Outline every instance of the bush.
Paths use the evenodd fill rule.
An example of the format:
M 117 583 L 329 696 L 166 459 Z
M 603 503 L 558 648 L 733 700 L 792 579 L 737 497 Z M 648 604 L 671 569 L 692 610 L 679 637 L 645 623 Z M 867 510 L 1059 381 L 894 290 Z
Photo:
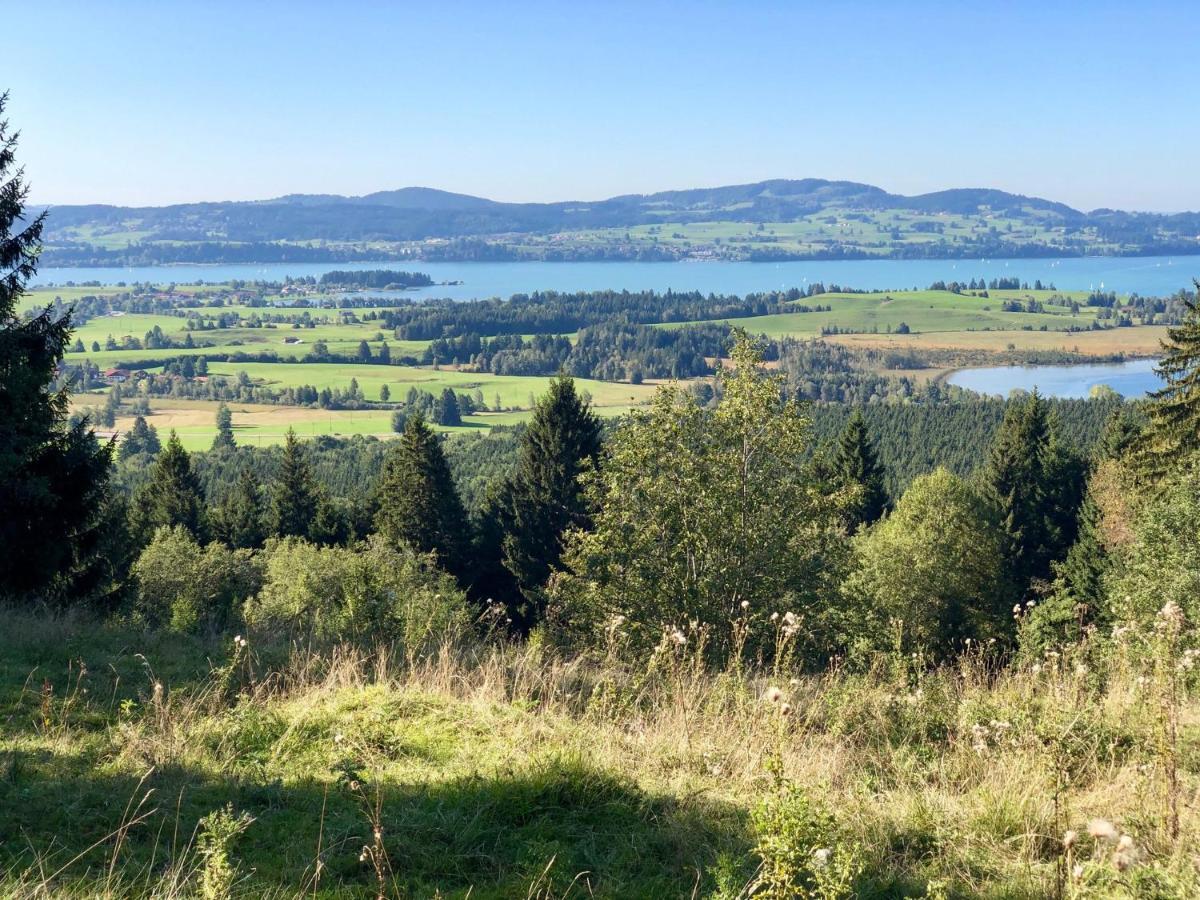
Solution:
M 218 543 L 201 546 L 186 528 L 178 526 L 157 529 L 153 539 L 135 562 L 133 569 L 138 585 L 135 613 L 149 627 L 167 627 L 177 631 L 194 632 L 206 630 L 218 631 L 235 624 L 242 601 L 257 592 L 262 576 L 259 561 L 248 550 L 232 550 Z
M 407 547 L 393 548 L 376 536 L 354 548 L 319 547 L 297 538 L 269 541 L 264 552 L 265 574 L 262 590 L 245 608 L 249 625 L 322 639 L 372 639 L 401 641 L 408 650 L 416 650 L 433 638 L 444 636 L 467 624 L 466 600 L 453 578 L 435 567 L 432 556 L 419 554 Z

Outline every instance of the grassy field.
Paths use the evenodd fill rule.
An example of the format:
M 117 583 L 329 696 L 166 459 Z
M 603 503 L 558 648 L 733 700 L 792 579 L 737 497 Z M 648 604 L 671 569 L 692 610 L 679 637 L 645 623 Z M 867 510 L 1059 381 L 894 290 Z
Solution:
M 1034 296 L 1045 305 L 1045 313 L 1002 312 L 1003 291 L 986 298 L 941 291 L 911 291 L 862 294 L 825 294 L 798 303 L 810 306 L 832 306 L 830 311 L 789 313 L 720 321 L 742 327 L 752 334 L 763 334 L 773 337 L 820 335 L 823 329 L 834 328 L 844 331 L 890 333 L 903 323 L 916 333 L 967 333 L 988 330 L 1019 331 L 1024 328 L 1064 331 L 1072 326 L 1086 328 L 1094 319 L 1097 310 L 1083 307 L 1077 316 L 1071 315 L 1069 306 L 1049 304 L 1054 292 L 1012 292 Z
M 283 443 L 288 429 L 294 429 L 299 437 L 369 435 L 381 438 L 393 437 L 390 410 L 328 410 L 289 406 L 231 403 L 236 442 L 252 446 L 269 446 Z M 208 450 L 216 433 L 215 422 L 216 404 L 208 401 L 171 399 L 150 400 L 152 414 L 147 421 L 157 429 L 162 440 L 172 429 L 177 432 L 184 447 L 189 450 Z M 465 432 L 485 431 L 495 426 L 516 424 L 528 421 L 531 411 L 524 409 L 504 412 L 488 412 L 464 417 L 464 425 L 460 427 L 432 426 L 439 432 Z M 628 404 L 596 406 L 597 415 L 611 417 L 625 414 L 634 407 Z M 74 409 L 80 410 L 97 404 L 101 398 L 96 394 L 75 397 Z M 133 425 L 133 416 L 125 415 L 117 418 L 113 431 L 119 435 L 127 432 Z M 100 434 L 109 435 L 109 430 L 101 429 Z
M 839 672 L 777 679 L 742 671 L 708 675 L 680 664 L 647 671 L 559 656 L 544 647 L 448 645 L 428 656 L 339 648 L 293 650 L 272 635 L 249 633 L 249 651 L 234 657 L 233 642 L 148 633 L 82 618 L 53 619 L 0 611 L 0 894 L 15 897 L 193 897 L 225 877 L 235 897 L 656 898 L 731 900 L 749 895 L 764 853 L 812 868 L 813 840 L 858 872 L 852 896 L 863 898 L 1195 897 L 1200 816 L 1189 799 L 1199 787 L 1200 706 L 1186 698 L 1178 708 L 1180 838 L 1166 835 L 1158 710 L 1132 668 L 1100 682 L 1069 660 L 999 672 L 979 655 L 940 671 L 908 671 L 903 660 L 870 676 Z M 1114 866 L 1113 841 L 1087 833 L 1099 821 L 1128 837 L 1124 867 Z M 213 859 L 214 817 L 226 809 L 231 827 Z M 1069 829 L 1079 835 L 1067 850 L 1060 839 Z M 768 697 L 778 687 L 788 711 Z
M 1166 328 L 1161 326 L 1136 327 L 1072 333 L 1057 331 L 1006 331 L 934 332 L 903 335 L 889 334 L 847 334 L 830 336 L 825 339 L 853 347 L 944 350 L 977 350 L 994 352 L 1008 350 L 1058 350 L 1090 356 L 1106 356 L 1123 353 L 1133 356 L 1153 356 L 1159 353 L 1161 340 L 1166 337 Z

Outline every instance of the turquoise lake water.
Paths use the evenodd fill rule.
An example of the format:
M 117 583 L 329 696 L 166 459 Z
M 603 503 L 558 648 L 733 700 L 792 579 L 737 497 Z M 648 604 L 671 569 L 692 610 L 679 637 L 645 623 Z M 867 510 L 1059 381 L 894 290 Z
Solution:
M 332 269 L 406 268 L 428 273 L 436 282 L 463 282 L 456 285 L 438 285 L 409 292 L 410 296 L 461 299 L 501 297 L 541 290 L 576 291 L 611 289 L 701 291 L 706 293 L 741 294 L 806 286 L 815 282 L 872 290 L 926 288 L 934 281 L 968 281 L 974 278 L 1014 277 L 1032 284 L 1036 279 L 1064 290 L 1106 290 L 1162 297 L 1192 286 L 1192 278 L 1200 274 L 1199 257 L 1174 257 L 960 260 L 803 261 L 772 263 L 728 262 L 429 263 L 416 261 L 386 261 L 366 263 L 297 263 L 222 265 L 189 265 L 130 268 L 42 268 L 34 284 L 95 281 L 105 284 L 140 282 L 166 283 L 219 282 L 233 279 L 281 280 L 286 276 L 318 276 Z

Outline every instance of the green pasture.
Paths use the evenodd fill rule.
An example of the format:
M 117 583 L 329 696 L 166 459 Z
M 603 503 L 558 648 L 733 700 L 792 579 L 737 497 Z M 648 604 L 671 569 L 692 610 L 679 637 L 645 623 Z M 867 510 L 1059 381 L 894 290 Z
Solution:
M 551 380 L 549 376 L 509 376 L 412 367 L 344 364 L 290 363 L 209 363 L 209 374 L 234 376 L 244 370 L 250 378 L 277 388 L 309 384 L 317 388 L 347 388 L 351 379 L 355 378 L 368 399 L 378 399 L 380 388 L 387 383 L 393 401 L 400 401 L 411 386 L 437 395 L 448 387 L 460 392 L 482 391 L 486 402 L 490 407 L 498 394 L 502 407 L 529 407 L 531 397 L 536 398 L 547 391 Z M 588 379 L 575 379 L 577 387 L 589 393 L 597 406 L 635 404 L 647 401 L 655 389 L 653 385 L 604 382 Z

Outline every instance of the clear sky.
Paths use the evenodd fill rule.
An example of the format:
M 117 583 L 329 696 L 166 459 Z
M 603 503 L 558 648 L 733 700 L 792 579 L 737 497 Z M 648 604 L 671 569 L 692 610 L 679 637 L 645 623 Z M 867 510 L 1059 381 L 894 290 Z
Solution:
M 512 2 L 184 2 L 11 2 L 2 19 L 7 33 L 0 87 L 10 89 L 9 119 L 23 132 L 21 150 L 36 202 L 143 204 L 270 197 L 286 193 L 362 193 L 417 184 L 508 200 L 548 201 L 785 178 L 817 177 L 863 181 L 900 193 L 987 186 L 1060 200 L 1080 208 L 1200 209 L 1200 5 L 1193 3 L 933 2 Z

